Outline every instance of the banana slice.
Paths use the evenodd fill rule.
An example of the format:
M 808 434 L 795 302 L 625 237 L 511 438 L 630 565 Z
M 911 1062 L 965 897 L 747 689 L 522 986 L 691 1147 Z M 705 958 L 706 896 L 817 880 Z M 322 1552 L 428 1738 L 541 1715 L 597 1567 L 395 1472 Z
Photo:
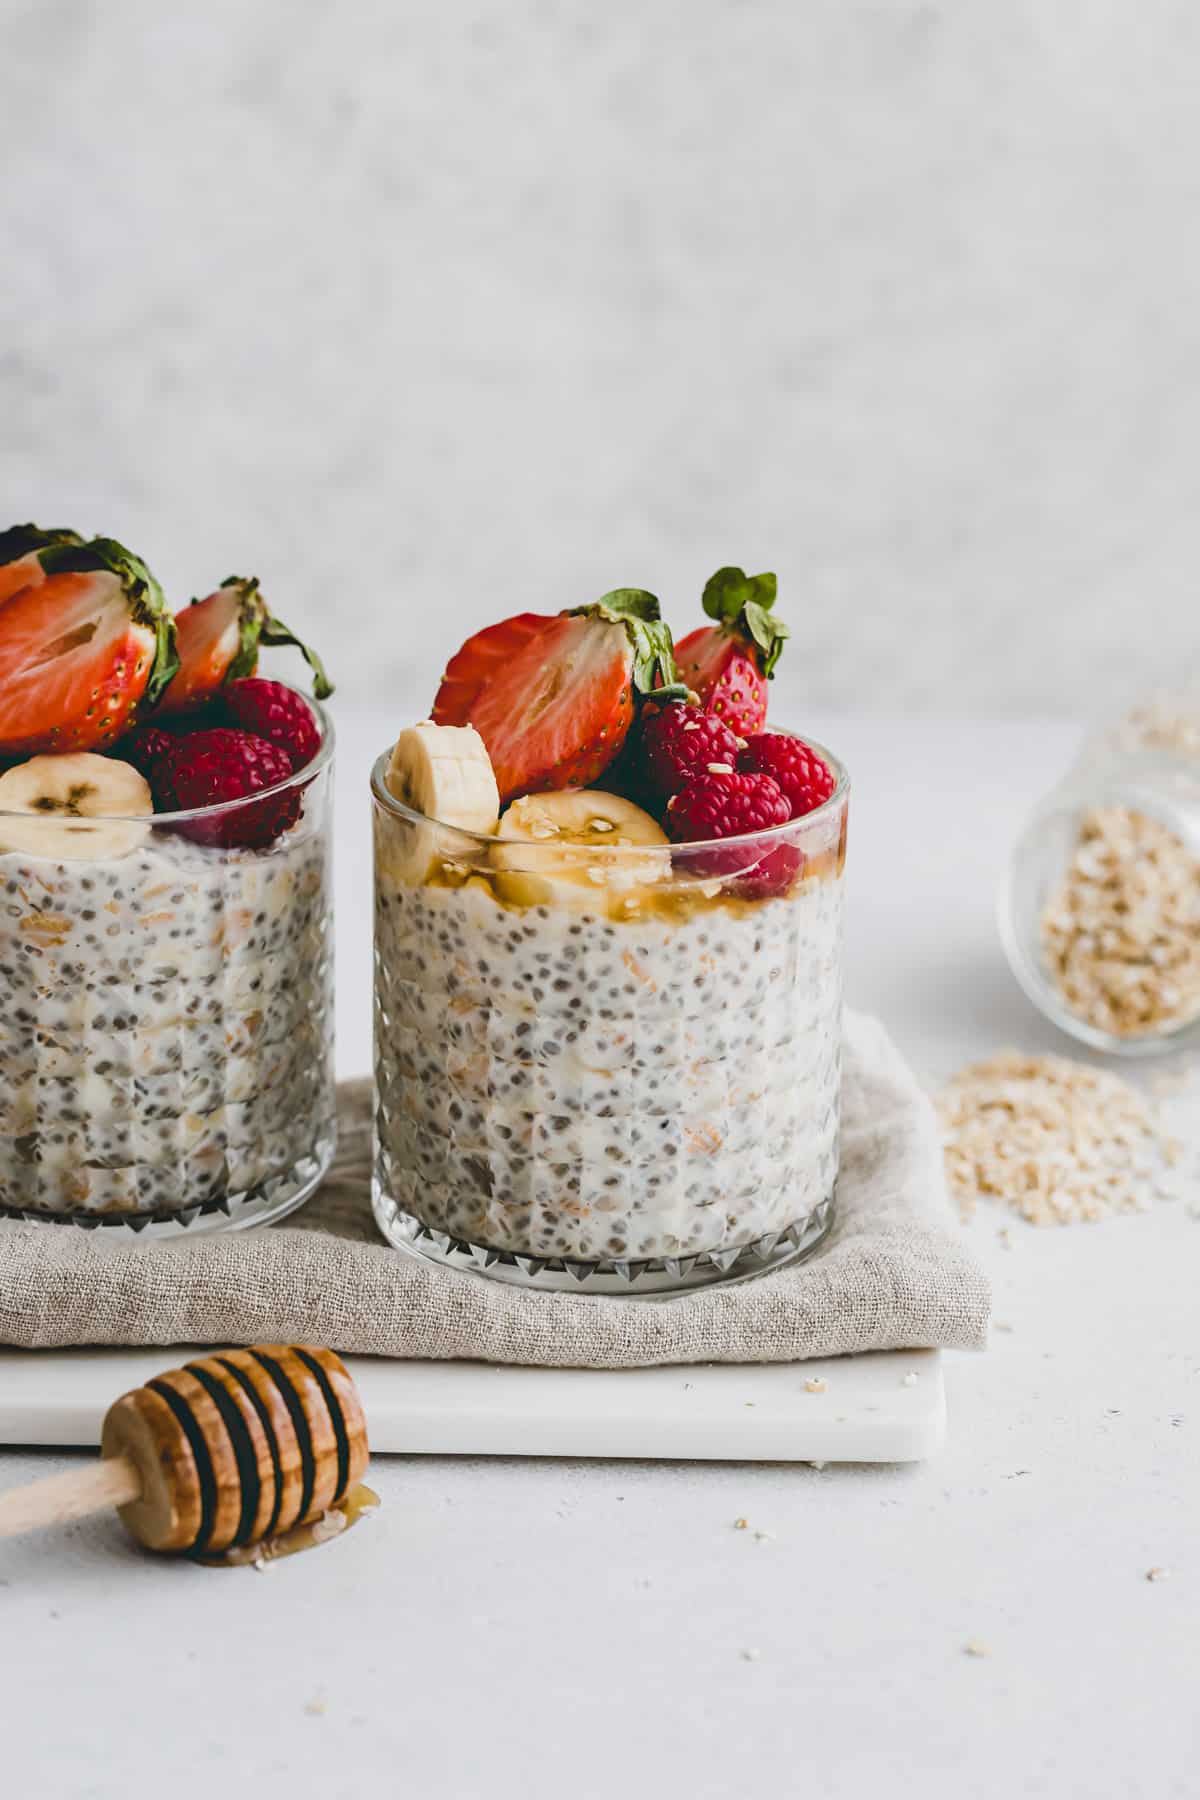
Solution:
M 141 774 L 128 763 L 92 753 L 38 755 L 0 775 L 0 852 L 11 851 L 57 861 L 110 859 L 127 855 L 147 838 L 149 827 L 136 821 L 153 813 L 151 789 Z
M 407 885 L 421 885 L 437 872 L 440 865 L 470 857 L 475 847 L 455 833 L 493 834 L 499 818 L 499 794 L 492 765 L 481 737 L 473 726 L 449 727 L 423 721 L 400 732 L 387 770 L 387 786 L 394 797 L 422 816 L 422 824 L 389 821 L 387 863 L 394 877 Z
M 575 908 L 626 916 L 634 914 L 649 890 L 669 877 L 671 866 L 668 840 L 654 819 L 627 799 L 611 793 L 589 789 L 566 789 L 518 798 L 504 813 L 491 857 L 496 887 L 503 899 L 519 905 L 564 904 Z

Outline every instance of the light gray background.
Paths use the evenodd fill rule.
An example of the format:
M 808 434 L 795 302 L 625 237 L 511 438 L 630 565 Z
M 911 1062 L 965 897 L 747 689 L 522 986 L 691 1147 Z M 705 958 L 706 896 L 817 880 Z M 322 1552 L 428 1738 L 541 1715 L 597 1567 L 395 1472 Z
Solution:
M 1200 11 L 1188 0 L 965 0 L 940 5 L 861 0 L 457 4 L 212 0 L 194 8 L 149 0 L 1 0 L 0 494 L 3 514 L 112 532 L 143 552 L 179 602 L 234 570 L 260 572 L 281 614 L 328 646 L 345 701 L 423 686 L 467 629 L 508 611 L 579 603 L 620 582 L 652 586 L 685 629 L 704 576 L 723 560 L 777 568 L 795 636 L 787 688 L 828 708 L 1082 710 L 1172 667 L 1197 639 L 1200 326 Z

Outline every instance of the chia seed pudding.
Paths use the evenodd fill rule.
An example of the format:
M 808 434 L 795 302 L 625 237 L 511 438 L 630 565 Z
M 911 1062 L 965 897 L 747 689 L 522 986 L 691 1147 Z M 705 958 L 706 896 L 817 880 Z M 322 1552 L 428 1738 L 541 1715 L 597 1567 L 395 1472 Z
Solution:
M 333 1152 L 331 885 L 329 867 L 329 743 L 318 762 L 303 771 L 303 807 L 295 826 L 265 849 L 217 848 L 194 842 L 153 819 L 129 853 L 98 860 L 67 860 L 20 851 L 0 856 L 0 1208 L 47 1219 L 145 1225 L 256 1223 L 293 1209 L 317 1183 Z
M 820 1238 L 828 1222 L 838 1162 L 845 783 L 812 815 L 763 835 L 759 855 L 786 843 L 800 849 L 798 877 L 786 894 L 740 899 L 734 882 L 713 878 L 703 845 L 674 845 L 651 892 L 605 880 L 575 901 L 514 905 L 494 873 L 486 839 L 449 841 L 431 879 L 412 881 L 411 834 L 424 828 L 386 792 L 380 764 L 375 779 L 376 939 L 377 1219 L 393 1243 L 504 1278 L 597 1291 L 662 1292 L 788 1260 Z

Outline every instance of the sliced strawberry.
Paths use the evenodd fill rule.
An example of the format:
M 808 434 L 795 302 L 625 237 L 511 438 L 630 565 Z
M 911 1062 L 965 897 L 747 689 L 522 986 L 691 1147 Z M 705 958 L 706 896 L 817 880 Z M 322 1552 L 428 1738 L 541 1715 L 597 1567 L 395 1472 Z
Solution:
M 521 794 L 593 784 L 619 754 L 635 714 L 635 692 L 679 692 L 659 685 L 675 681 L 671 639 L 654 596 L 640 589 L 615 590 L 596 604 L 548 617 L 523 613 L 484 630 L 466 642 L 448 666 L 433 707 L 433 721 L 445 725 L 473 724 L 483 739 L 493 763 L 502 805 Z
M 705 709 L 716 714 L 738 735 L 749 736 L 761 731 L 767 716 L 767 681 L 771 679 L 789 628 L 772 614 L 778 585 L 774 573 L 749 577 L 738 567 L 719 569 L 704 587 L 703 610 L 718 623 L 690 632 L 675 649 L 680 676 L 698 694 Z
M 0 599 L 0 756 L 105 749 L 133 723 L 140 705 L 152 705 L 176 666 L 173 623 L 166 612 L 159 586 L 143 563 L 113 540 L 71 541 L 72 534 L 54 534 L 54 541 L 24 552 L 37 564 L 36 577 Z
M 39 586 L 45 581 L 45 574 L 38 556 L 40 550 L 58 544 L 81 544 L 84 540 L 76 533 L 68 529 L 43 530 L 28 522 L 0 533 L 0 604 L 27 586 Z
M 455 725 L 466 723 L 471 718 L 471 709 L 485 685 L 533 640 L 555 623 L 558 616 L 523 613 L 488 627 L 467 640 L 447 664 L 431 714 L 434 724 Z
M 319 657 L 268 611 L 256 578 L 231 577 L 206 598 L 195 600 L 175 617 L 180 667 L 164 696 L 159 710 L 165 717 L 191 710 L 211 700 L 227 683 L 255 674 L 260 644 L 298 647 L 313 671 L 315 696 L 323 700 L 333 691 Z

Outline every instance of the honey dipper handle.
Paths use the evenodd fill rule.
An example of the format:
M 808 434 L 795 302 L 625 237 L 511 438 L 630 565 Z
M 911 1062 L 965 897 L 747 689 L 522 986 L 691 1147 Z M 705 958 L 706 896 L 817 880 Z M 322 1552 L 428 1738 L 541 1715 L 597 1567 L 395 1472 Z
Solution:
M 0 1494 L 0 1538 L 16 1536 L 56 1524 L 61 1524 L 136 1500 L 142 1492 L 142 1480 L 131 1458 L 122 1455 L 101 1460 L 84 1469 L 73 1470 Z

